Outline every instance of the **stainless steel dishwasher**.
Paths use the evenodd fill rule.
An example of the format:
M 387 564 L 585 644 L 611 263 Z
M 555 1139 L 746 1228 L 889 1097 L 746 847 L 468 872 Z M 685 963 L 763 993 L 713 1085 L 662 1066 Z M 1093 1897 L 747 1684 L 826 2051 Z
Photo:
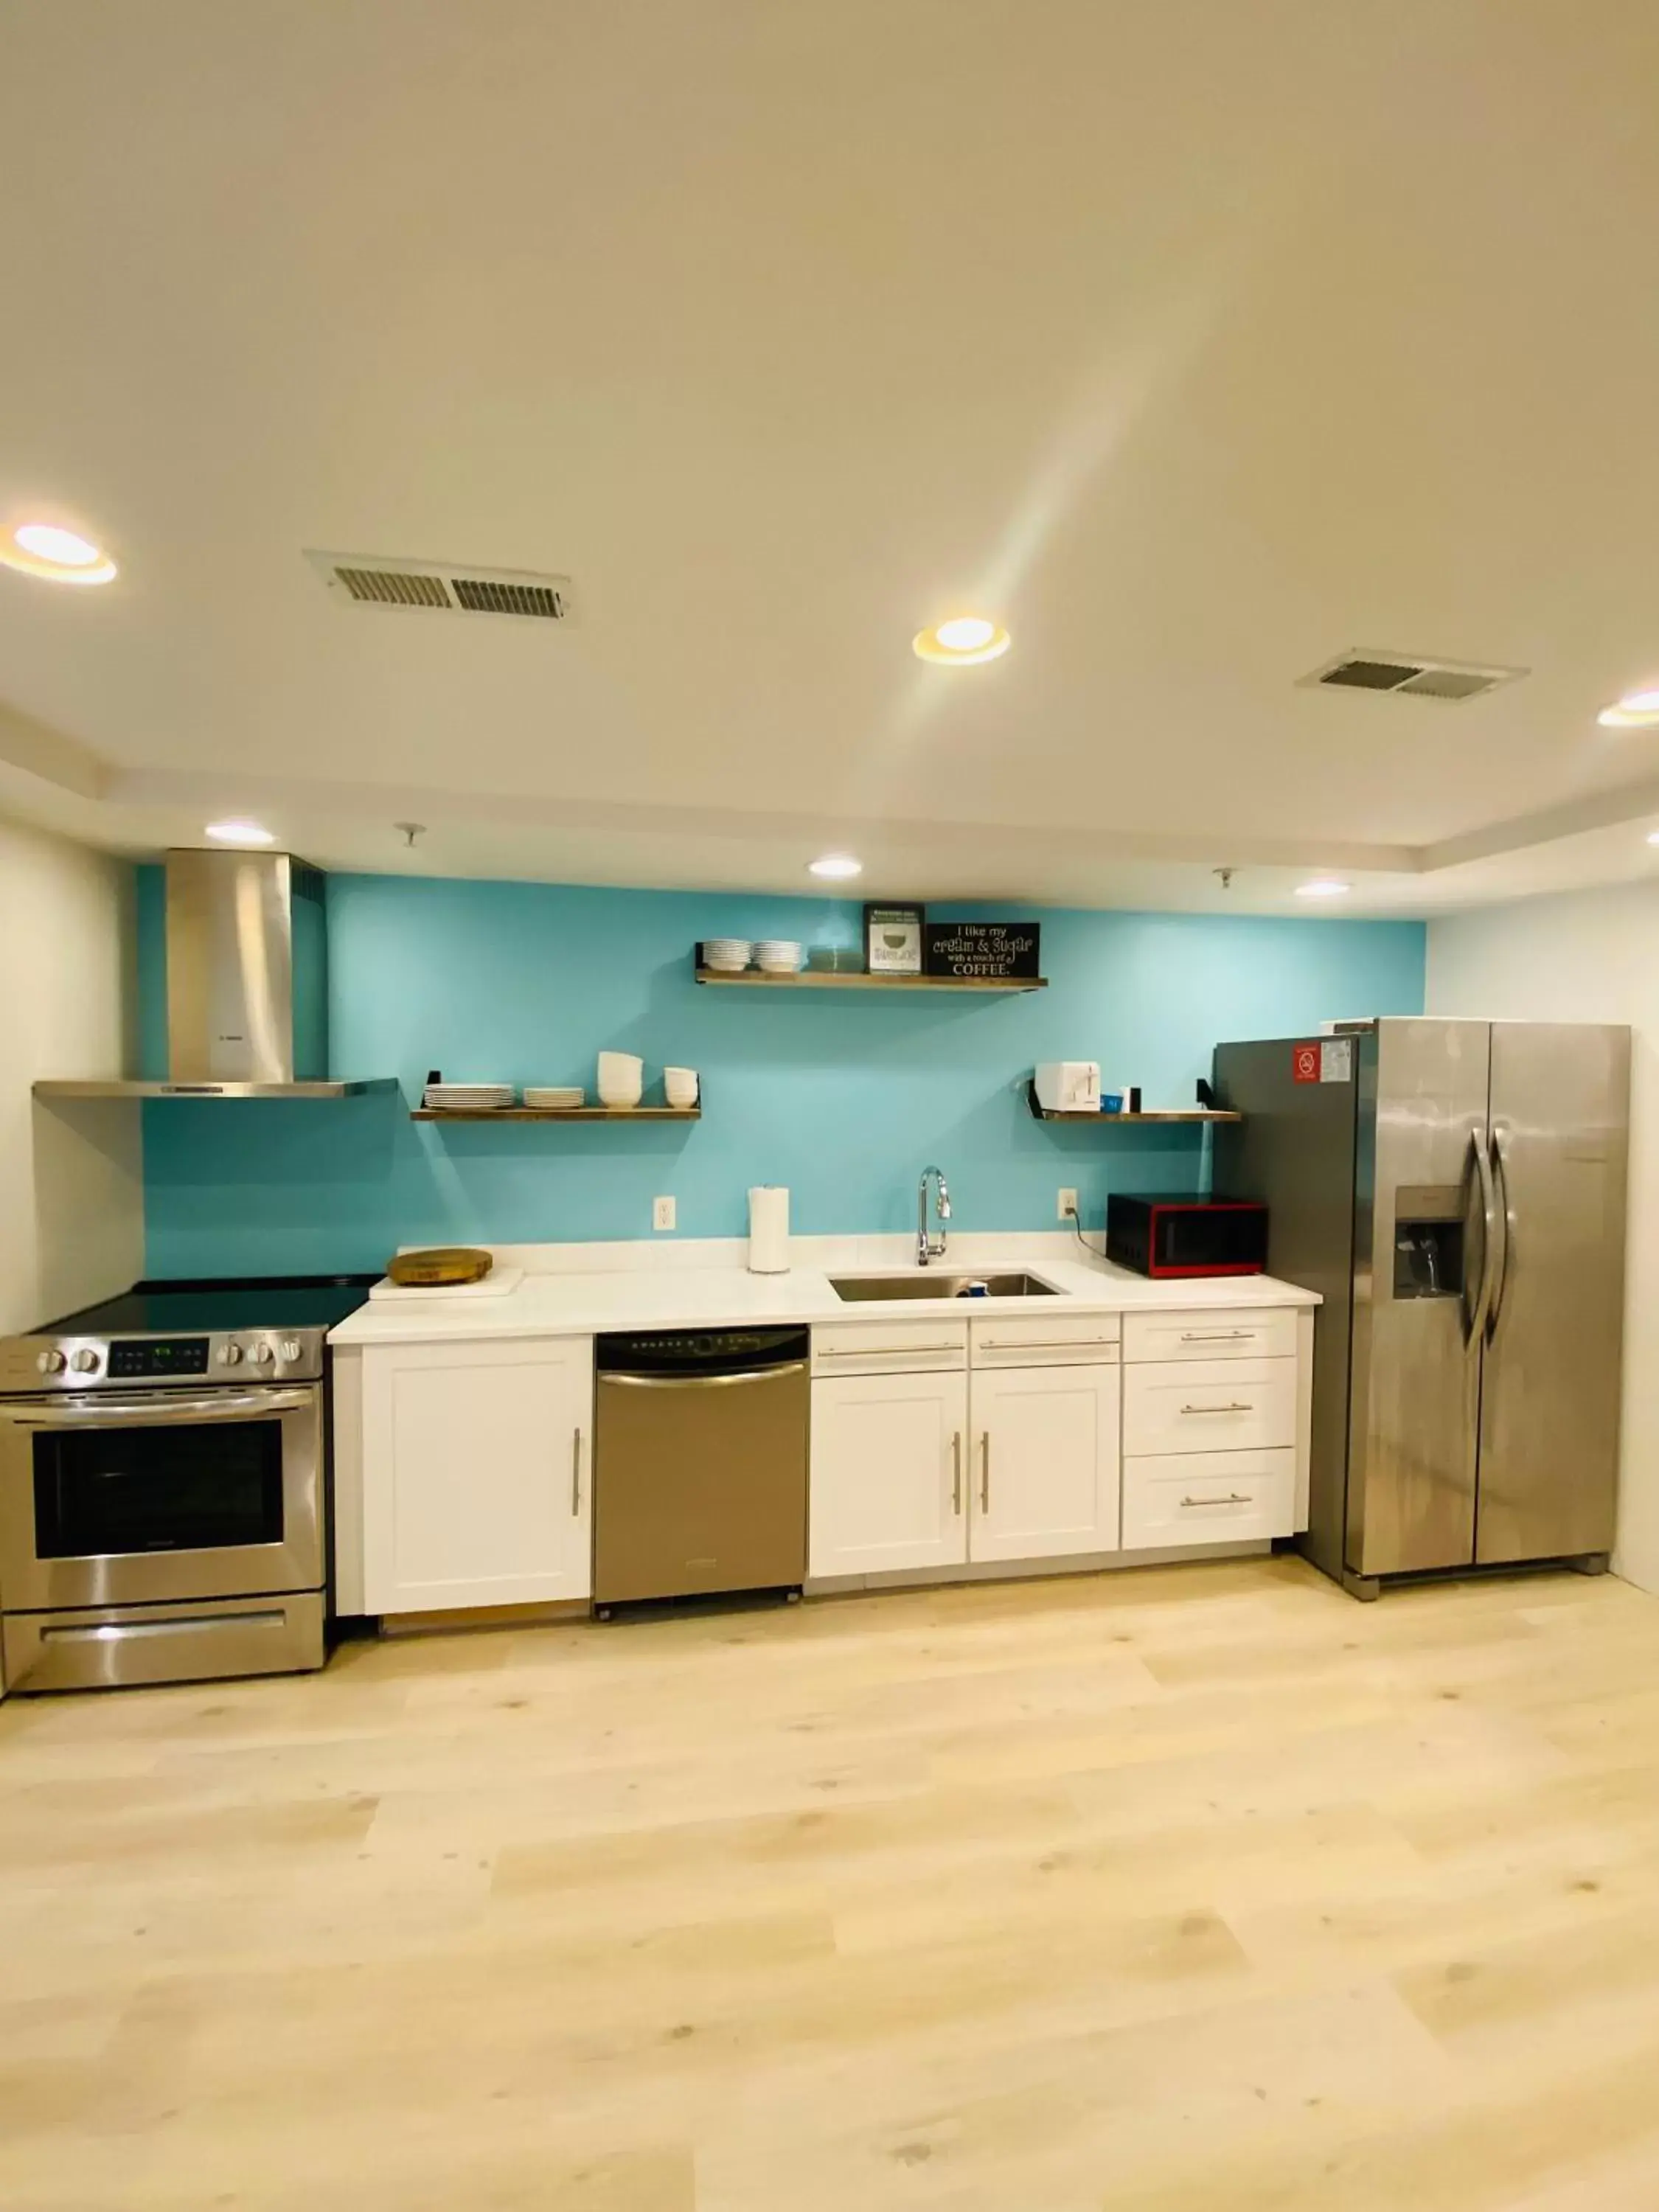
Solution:
M 605 1334 L 597 1339 L 594 1604 L 600 1613 L 617 1602 L 705 1593 L 799 1587 L 805 1575 L 810 1419 L 810 1334 L 805 1328 Z

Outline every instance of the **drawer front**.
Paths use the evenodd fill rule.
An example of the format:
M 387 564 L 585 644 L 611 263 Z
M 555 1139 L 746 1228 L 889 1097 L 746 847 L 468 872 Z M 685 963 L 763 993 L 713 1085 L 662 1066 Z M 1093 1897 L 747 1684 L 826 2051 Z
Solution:
M 971 1362 L 975 1368 L 1062 1364 L 1115 1364 L 1120 1358 L 1121 1318 L 1116 1313 L 1077 1316 L 1043 1310 L 1030 1317 L 988 1317 L 970 1322 Z
M 1297 1347 L 1297 1310 L 1292 1308 L 1183 1310 L 1132 1313 L 1124 1316 L 1123 1358 L 1129 1362 L 1216 1360 L 1224 1358 L 1256 1358 L 1294 1356 Z
M 945 1370 L 967 1366 L 968 1326 L 965 1321 L 917 1320 L 904 1322 L 885 1320 L 815 1328 L 812 1332 L 812 1368 L 815 1376 Z
M 1285 1450 L 1212 1452 L 1125 1460 L 1122 1492 L 1122 1547 L 1126 1550 L 1171 1547 L 1182 1545 L 1263 1540 L 1294 1533 L 1295 1452 Z
M 1297 1361 L 1288 1358 L 1157 1363 L 1125 1370 L 1124 1450 L 1128 1455 L 1242 1450 L 1295 1446 Z

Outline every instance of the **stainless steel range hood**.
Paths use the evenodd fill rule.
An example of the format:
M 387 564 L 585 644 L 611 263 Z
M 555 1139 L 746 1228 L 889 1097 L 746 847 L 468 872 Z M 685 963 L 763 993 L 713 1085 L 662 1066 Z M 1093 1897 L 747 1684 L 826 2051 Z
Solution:
M 34 1085 L 40 1097 L 179 1097 L 326 1099 L 395 1088 L 394 1079 L 348 1082 L 328 1079 L 327 955 L 322 872 L 287 854 L 182 848 L 167 853 L 166 866 L 168 1076 L 166 1080 L 47 1081 Z

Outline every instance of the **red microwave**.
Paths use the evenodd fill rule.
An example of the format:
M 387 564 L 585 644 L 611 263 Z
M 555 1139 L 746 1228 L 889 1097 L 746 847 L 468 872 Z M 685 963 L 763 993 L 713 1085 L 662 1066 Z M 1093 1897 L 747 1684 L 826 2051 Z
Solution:
M 1243 1275 L 1262 1273 L 1267 1264 L 1267 1211 L 1261 1202 L 1182 1194 L 1158 1196 L 1115 1192 L 1108 1199 L 1106 1258 L 1141 1274 L 1157 1278 L 1196 1278 Z

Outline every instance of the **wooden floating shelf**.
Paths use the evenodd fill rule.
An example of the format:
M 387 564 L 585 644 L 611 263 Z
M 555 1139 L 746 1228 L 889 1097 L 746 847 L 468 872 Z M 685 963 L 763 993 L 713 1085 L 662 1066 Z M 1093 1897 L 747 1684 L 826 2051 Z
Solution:
M 1038 1109 L 1037 1119 L 1109 1127 L 1159 1124 L 1188 1124 L 1201 1125 L 1240 1122 L 1243 1117 L 1237 1112 L 1206 1109 L 1170 1109 L 1116 1114 L 1054 1112 Z
M 1132 1126 L 1186 1124 L 1200 1125 L 1241 1122 L 1243 1116 L 1237 1111 L 1201 1108 L 1160 1109 L 1114 1115 L 1097 1111 L 1056 1111 L 1042 1108 L 1037 1099 L 1034 1083 L 1027 1083 L 1028 1103 L 1034 1116 L 1039 1120 L 1109 1127 Z
M 701 1119 L 701 1108 L 655 1107 L 616 1108 L 600 1106 L 557 1109 L 510 1108 L 465 1110 L 410 1109 L 410 1119 L 419 1121 L 466 1122 L 473 1123 L 586 1122 L 696 1121 Z
M 799 989 L 860 989 L 883 992 L 1028 993 L 1048 988 L 1047 978 L 963 978 L 921 975 L 886 975 L 850 971 L 807 970 L 776 975 L 751 969 L 735 972 L 716 970 L 699 966 L 695 971 L 696 983 L 719 987 Z

